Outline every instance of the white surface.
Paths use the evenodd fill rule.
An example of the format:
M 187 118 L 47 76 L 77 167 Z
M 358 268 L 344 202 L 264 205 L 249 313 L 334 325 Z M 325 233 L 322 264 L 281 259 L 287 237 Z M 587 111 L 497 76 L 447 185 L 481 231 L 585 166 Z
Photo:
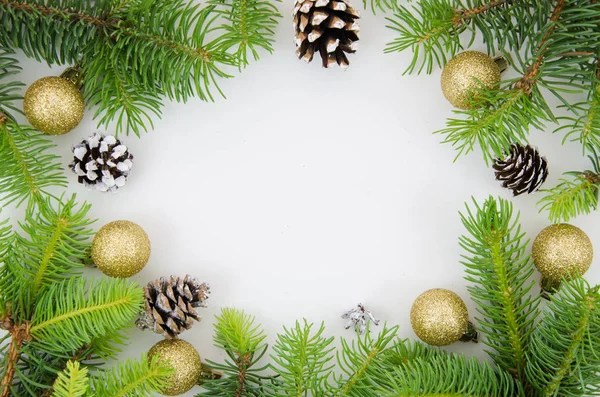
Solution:
M 203 314 L 204 320 L 182 336 L 196 346 L 202 357 L 220 361 L 223 356 L 212 344 L 212 318 L 222 307 L 234 306 L 255 315 L 272 340 L 278 331 L 303 317 L 316 322 L 325 321 L 330 335 L 351 336 L 339 314 L 362 301 L 380 320 L 401 325 L 400 336 L 414 337 L 409 322 L 409 311 L 414 298 L 428 288 L 442 287 L 454 290 L 474 309 L 466 291 L 457 239 L 464 231 L 457 213 L 472 196 L 481 202 L 490 194 L 510 198 L 510 193 L 499 186 L 477 152 L 452 163 L 456 152 L 431 132 L 443 127 L 452 110 L 439 89 L 440 69 L 429 75 L 401 76 L 412 54 L 383 55 L 384 45 L 394 37 L 382 17 L 363 11 L 360 48 L 347 71 L 321 69 L 318 60 L 308 66 L 294 57 L 289 3 L 280 5 L 284 18 L 278 28 L 274 55 L 266 55 L 234 79 L 221 83 L 228 98 L 207 104 L 195 99 L 186 104 L 168 104 L 154 131 L 141 138 L 121 136 L 136 158 L 129 184 L 116 195 L 87 192 L 69 172 L 69 192 L 93 204 L 91 215 L 99 219 L 98 226 L 122 218 L 141 224 L 152 240 L 152 255 L 148 266 L 133 278 L 143 284 L 162 275 L 189 273 L 211 283 L 213 293 Z M 550 134 L 552 126 L 545 132 L 532 132 L 531 140 L 550 161 L 550 176 L 544 187 L 553 186 L 563 171 L 588 168 L 578 144 L 561 145 L 562 136 Z M 513 200 L 529 239 L 550 223 L 535 205 L 540 194 Z M 76 131 L 55 139 L 65 166 L 70 160 L 70 146 L 97 130 L 90 110 Z M 61 72 L 23 57 L 21 79 L 28 84 L 40 77 Z M 151 333 L 132 330 L 133 341 L 123 356 L 137 356 L 161 338 Z M 576 218 L 572 223 L 583 228 L 600 250 L 600 213 Z M 483 356 L 483 345 L 457 344 L 450 349 Z M 592 283 L 600 282 L 598 259 L 586 276 Z M 9 210 L 2 214 L 18 218 L 20 211 Z

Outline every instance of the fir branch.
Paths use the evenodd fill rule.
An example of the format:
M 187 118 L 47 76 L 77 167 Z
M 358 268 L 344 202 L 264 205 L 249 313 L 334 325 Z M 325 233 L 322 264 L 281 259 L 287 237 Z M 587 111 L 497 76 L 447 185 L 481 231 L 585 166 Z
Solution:
M 329 386 L 326 395 L 338 397 L 346 396 L 351 397 L 368 397 L 372 396 L 372 378 L 376 378 L 381 368 L 380 363 L 386 356 L 388 349 L 392 346 L 398 331 L 398 327 L 389 328 L 386 326 L 374 339 L 368 331 L 364 336 L 358 336 L 356 341 L 349 342 L 344 339 L 341 340 L 341 352 L 336 353 L 339 368 L 343 374 L 339 376 L 333 375 L 333 385 Z
M 160 361 L 159 357 L 153 357 L 150 361 L 145 353 L 140 360 L 128 360 L 115 366 L 92 381 L 94 391 L 97 396 L 126 397 L 150 397 L 164 389 L 167 385 L 169 381 L 169 377 L 173 371 L 169 364 Z
M 563 145 L 567 140 L 579 142 L 582 146 L 584 153 L 587 148 L 591 148 L 596 152 L 600 151 L 600 68 L 598 65 L 598 58 L 593 65 L 590 87 L 586 101 L 561 106 L 570 110 L 574 114 L 560 117 L 556 119 L 562 123 L 554 132 L 556 133 L 565 130 L 566 134 L 563 140 Z
M 561 178 L 559 184 L 553 188 L 540 190 L 546 195 L 537 203 L 541 205 L 540 212 L 547 210 L 549 218 L 552 222 L 568 221 L 572 218 L 581 214 L 586 214 L 597 209 L 600 183 L 600 160 L 596 151 L 593 146 L 588 146 L 590 153 L 589 157 L 593 166 L 593 170 L 588 170 L 581 172 L 577 172 L 573 171 L 564 173 L 567 178 Z
M 82 369 L 79 362 L 69 361 L 64 371 L 59 373 L 53 387 L 52 397 L 82 397 L 86 395 L 89 389 L 88 369 L 84 367 Z
M 113 279 L 106 279 L 89 283 L 83 278 L 75 277 L 68 280 L 58 282 L 49 287 L 37 301 L 31 323 L 30 334 L 38 348 L 48 352 L 69 350 L 73 351 L 97 338 L 116 329 L 120 329 L 130 326 L 141 309 L 143 301 L 143 293 L 142 288 L 125 280 Z
M 466 214 L 461 214 L 462 222 L 469 234 L 460 237 L 460 245 L 467 253 L 462 255 L 463 263 L 466 267 L 466 280 L 474 284 L 468 287 L 471 296 L 478 306 L 477 310 L 484 318 L 478 318 L 479 330 L 488 337 L 483 341 L 494 350 L 488 352 L 499 367 L 511 374 L 522 383 L 525 379 L 524 373 L 530 338 L 535 320 L 538 315 L 539 296 L 533 299 L 529 293 L 534 285 L 534 281 L 528 281 L 533 273 L 533 264 L 526 252 L 528 241 L 523 241 L 525 236 L 518 222 L 519 214 L 513 218 L 512 204 L 506 200 L 489 197 L 481 207 L 474 201 L 474 211 L 467 206 Z
M 82 262 L 86 255 L 92 231 L 89 227 L 92 222 L 86 217 L 91 205 L 85 204 L 78 206 L 74 195 L 70 199 L 56 202 L 52 199 L 43 200 L 36 206 L 28 206 L 25 222 L 20 224 L 24 234 L 14 233 L 11 240 L 11 247 L 4 260 L 4 265 L 0 270 L 0 285 L 5 301 L 11 302 L 12 318 L 18 322 L 29 320 L 35 300 L 40 293 L 56 282 L 72 277 L 84 266 Z
M 58 161 L 59 157 L 48 152 L 55 146 L 52 142 L 30 127 L 18 125 L 6 119 L 0 123 L 0 156 L 2 160 L 0 164 L 0 199 L 7 204 L 15 201 L 19 204 L 26 200 L 42 200 L 44 196 L 51 196 L 48 189 L 54 186 L 66 187 L 67 183 L 62 167 Z
M 249 396 L 262 397 L 265 393 L 263 381 L 270 378 L 261 374 L 267 367 L 256 368 L 256 364 L 266 353 L 268 346 L 264 342 L 266 336 L 260 326 L 254 324 L 255 318 L 237 309 L 222 308 L 220 316 L 216 316 L 214 344 L 224 350 L 228 357 L 222 365 L 209 360 L 210 369 L 223 372 L 224 376 L 218 379 L 211 379 L 204 381 L 202 385 L 207 391 L 199 395 L 242 397 Z
M 453 111 L 461 117 L 448 119 L 446 128 L 434 133 L 444 135 L 443 143 L 449 143 L 457 151 L 456 160 L 462 155 L 470 153 L 478 145 L 481 149 L 486 164 L 490 164 L 497 157 L 501 157 L 510 151 L 511 144 L 518 142 L 525 142 L 531 125 L 537 128 L 543 128 L 543 121 L 548 120 L 550 116 L 545 108 L 541 110 L 536 104 L 541 96 L 537 89 L 532 93 L 535 95 L 527 95 L 523 90 L 513 89 L 485 90 L 475 90 L 471 100 L 473 104 L 470 110 Z
M 162 105 L 159 92 L 147 92 L 141 91 L 135 86 L 127 75 L 121 75 L 116 67 L 114 59 L 107 63 L 105 56 L 109 59 L 111 55 L 106 48 L 101 48 L 98 57 L 86 64 L 86 69 L 90 75 L 103 76 L 98 81 L 88 82 L 86 94 L 86 101 L 88 105 L 98 107 L 93 117 L 98 119 L 98 126 L 103 125 L 107 126 L 116 119 L 115 135 L 131 132 L 139 136 L 142 130 L 146 132 L 154 127 L 152 116 L 161 117 L 161 109 Z
M 476 32 L 482 35 L 490 53 L 497 49 L 503 50 L 507 47 L 518 50 L 524 42 L 526 35 L 521 26 L 527 26 L 532 19 L 532 7 L 529 2 L 517 0 L 477 0 L 462 2 L 446 0 L 421 0 L 410 8 L 403 6 L 398 6 L 394 9 L 393 16 L 386 19 L 391 23 L 388 27 L 398 33 L 398 37 L 387 45 L 385 52 L 400 52 L 410 48 L 413 53 L 413 58 L 405 73 L 425 71 L 430 74 L 435 66 L 443 66 L 463 48 L 460 41 L 460 34 L 467 30 L 471 31 L 471 42 L 473 42 Z M 520 24 L 516 25 L 513 20 L 517 18 Z
M 254 60 L 259 60 L 259 48 L 272 54 L 275 33 L 275 29 L 281 16 L 276 6 L 267 0 L 210 0 L 209 4 L 215 6 L 216 13 L 220 13 L 225 22 L 219 28 L 225 33 L 219 38 L 222 46 L 221 50 L 225 52 L 234 49 L 234 54 L 240 66 L 249 65 L 248 52 L 252 53 Z
M 495 370 L 487 363 L 481 363 L 474 358 L 468 359 L 461 355 L 447 354 L 425 360 L 421 358 L 417 358 L 405 366 L 393 369 L 385 375 L 383 383 L 378 382 L 373 385 L 378 395 L 389 397 L 407 396 L 420 397 L 512 397 L 519 394 L 510 375 L 503 371 Z M 370 396 L 374 395 L 372 391 Z
M 54 204 L 54 200 L 47 199 L 37 207 L 29 207 L 26 213 L 25 222 L 20 224 L 27 237 L 16 235 L 15 246 L 20 255 L 22 265 L 31 276 L 32 280 L 31 292 L 34 296 L 44 287 L 72 276 L 76 270 L 82 268 L 90 245 L 90 237 L 94 236 L 90 225 L 95 222 L 86 217 L 92 205 L 86 203 L 79 205 L 76 201 L 76 195 L 65 201 L 61 199 Z
M 0 47 L 0 124 L 4 123 L 3 118 L 6 117 L 12 121 L 14 121 L 14 117 L 11 115 L 10 111 L 20 112 L 20 109 L 14 106 L 13 101 L 22 99 L 19 93 L 23 86 L 23 83 L 16 81 L 2 82 L 3 79 L 16 75 L 21 69 L 18 65 L 17 60 L 11 57 L 12 53 Z
M 334 340 L 333 336 L 326 339 L 323 335 L 325 329 L 323 322 L 316 332 L 311 329 L 315 325 L 304 320 L 302 325 L 297 321 L 294 327 L 289 329 L 284 327 L 284 333 L 277 335 L 277 340 L 273 348 L 274 353 L 271 357 L 275 364 L 273 368 L 278 378 L 277 391 L 278 396 L 300 397 L 317 396 L 324 386 L 331 373 L 332 366 L 330 362 L 333 358 L 331 345 Z
M 452 4 L 444 0 L 423 0 L 419 2 L 419 6 L 413 5 L 412 10 L 407 7 L 399 4 L 393 16 L 386 18 L 391 24 L 387 27 L 398 33 L 399 37 L 396 38 L 386 46 L 385 52 L 400 52 L 410 48 L 413 53 L 413 58 L 405 73 L 412 73 L 416 70 L 419 74 L 424 70 L 428 73 L 432 72 L 434 65 L 442 66 L 461 49 L 459 34 L 466 29 L 464 25 L 455 26 L 454 18 L 456 14 Z
M 201 100 L 213 100 L 212 89 L 222 93 L 218 86 L 218 79 L 231 77 L 227 69 L 240 66 L 240 61 L 247 60 L 247 49 L 258 57 L 257 47 L 272 50 L 273 32 L 279 15 L 273 5 L 264 0 L 220 1 L 219 7 L 195 5 L 189 0 L 119 2 L 107 1 L 49 0 L 37 3 L 20 0 L 0 0 L 0 44 L 10 49 L 21 48 L 28 56 L 44 60 L 50 64 L 78 63 L 84 70 L 83 96 L 91 103 L 98 106 L 96 117 L 101 116 L 100 123 L 105 124 L 117 119 L 120 130 L 139 134 L 154 115 L 160 116 L 163 95 L 180 102 L 197 95 Z M 51 40 L 38 40 L 34 32 L 44 32 Z M 215 25 L 220 17 L 224 17 L 222 25 Z M 235 54 L 228 51 L 235 48 Z
M 600 364 L 600 303 L 599 285 L 592 288 L 581 277 L 574 280 L 564 282 L 558 294 L 553 296 L 544 316 L 533 333 L 526 375 L 538 394 L 543 397 L 560 396 L 568 397 L 600 395 L 600 375 L 598 371 Z

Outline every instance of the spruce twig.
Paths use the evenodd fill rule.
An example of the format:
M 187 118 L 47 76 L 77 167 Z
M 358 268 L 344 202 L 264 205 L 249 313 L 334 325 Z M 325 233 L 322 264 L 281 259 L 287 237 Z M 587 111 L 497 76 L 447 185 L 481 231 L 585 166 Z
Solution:
M 586 214 L 598 208 L 598 198 L 600 186 L 600 160 L 594 146 L 588 146 L 590 153 L 588 157 L 592 163 L 593 169 L 580 172 L 576 171 L 566 172 L 565 177 L 560 179 L 559 184 L 553 188 L 541 190 L 546 195 L 537 203 L 541 206 L 540 211 L 548 211 L 548 215 L 551 221 L 555 222 L 568 221 L 572 218 L 581 214 Z
M 478 307 L 477 311 L 484 317 L 478 319 L 479 329 L 486 337 L 483 342 L 495 350 L 488 352 L 500 368 L 512 374 L 523 385 L 525 380 L 526 357 L 534 322 L 539 314 L 540 297 L 532 298 L 530 293 L 535 281 L 529 280 L 533 273 L 533 264 L 529 256 L 525 254 L 528 241 L 523 241 L 525 236 L 518 222 L 518 215 L 514 217 L 512 205 L 508 201 L 489 197 L 481 207 L 474 201 L 475 212 L 468 207 L 465 214 L 461 215 L 463 224 L 469 233 L 460 237 L 460 245 L 467 253 L 462 255 L 463 263 L 466 267 L 466 279 L 474 284 L 467 288 Z
M 228 396 L 243 397 L 247 396 L 258 397 L 264 396 L 269 386 L 264 381 L 272 377 L 262 374 L 269 366 L 257 367 L 257 363 L 261 360 L 266 353 L 268 346 L 264 341 L 266 336 L 260 326 L 255 324 L 255 318 L 237 309 L 223 308 L 219 316 L 216 316 L 215 333 L 213 338 L 215 345 L 223 349 L 228 357 L 224 364 L 219 364 L 213 361 L 208 360 L 210 370 L 222 372 L 224 377 L 204 381 L 202 385 L 207 391 L 200 395 L 213 396 Z
M 160 116 L 163 96 L 180 102 L 196 96 L 203 100 L 214 100 L 212 89 L 223 95 L 217 80 L 231 77 L 229 69 L 243 66 L 248 63 L 248 49 L 256 60 L 260 49 L 272 51 L 273 33 L 280 17 L 275 6 L 267 0 L 244 0 L 240 1 L 218 0 L 203 6 L 195 5 L 189 0 L 151 0 L 142 2 L 86 1 L 56 0 L 49 2 L 31 2 L 23 0 L 0 0 L 0 45 L 10 49 L 22 49 L 27 56 L 45 60 L 49 64 L 80 64 L 84 71 L 83 93 L 88 104 L 99 106 L 94 116 L 100 118 L 99 123 L 105 125 L 117 119 L 117 131 L 133 132 L 138 135 L 152 125 L 152 116 Z M 35 38 L 34 31 L 42 31 L 52 39 L 42 41 Z
M 600 363 L 600 341 L 597 336 L 600 331 L 600 301 L 599 286 L 591 287 L 581 277 L 571 281 L 564 281 L 558 294 L 552 296 L 545 315 L 532 336 L 532 348 L 528 357 L 527 376 L 538 396 L 549 397 L 558 395 L 568 397 L 587 395 L 596 395 L 600 390 L 600 376 L 597 370 Z

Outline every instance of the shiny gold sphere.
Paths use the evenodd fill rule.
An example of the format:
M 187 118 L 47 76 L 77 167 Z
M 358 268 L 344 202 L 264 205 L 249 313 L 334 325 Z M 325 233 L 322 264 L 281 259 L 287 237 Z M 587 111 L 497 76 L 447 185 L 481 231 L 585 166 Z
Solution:
M 563 277 L 567 278 L 575 274 L 582 275 L 589 269 L 593 259 L 593 247 L 590 239 L 587 234 L 577 227 L 569 224 L 554 224 L 543 229 L 538 235 L 534 241 L 532 249 L 532 256 L 536 267 L 543 276 L 554 283 L 559 283 Z
M 462 299 L 454 292 L 444 289 L 431 289 L 423 293 L 415 300 L 411 309 L 410 318 L 411 324 L 414 331 L 421 340 L 428 344 L 435 346 L 447 346 L 459 340 L 467 331 L 469 324 L 468 311 L 466 306 Z
M 477 51 L 466 51 L 457 55 L 446 64 L 443 70 L 441 78 L 441 84 L 443 93 L 447 100 L 454 106 L 461 109 L 470 109 L 469 98 L 474 88 L 483 88 L 492 89 L 497 87 L 501 78 L 501 72 L 499 66 L 492 58 L 485 54 Z
M 200 356 L 194 347 L 189 343 L 180 339 L 165 339 L 155 344 L 149 351 L 148 355 L 149 360 L 158 355 L 158 360 L 169 362 L 174 371 L 169 377 L 167 387 L 160 392 L 167 396 L 175 396 L 180 395 L 190 390 L 199 381 L 202 371 L 202 366 Z
M 38 130 L 47 134 L 54 135 L 62 135 L 72 130 L 79 124 L 83 117 L 85 107 L 83 98 L 77 87 L 72 83 L 63 78 L 52 76 L 42 78 L 33 83 L 27 90 L 25 94 L 23 103 L 24 113 L 31 125 Z
M 143 229 L 135 223 L 128 221 L 114 221 L 103 226 L 96 234 L 93 240 L 92 245 L 91 257 L 94 264 L 105 274 L 111 277 L 127 278 L 137 273 L 145 266 L 149 259 L 151 250 L 150 241 L 147 235 Z

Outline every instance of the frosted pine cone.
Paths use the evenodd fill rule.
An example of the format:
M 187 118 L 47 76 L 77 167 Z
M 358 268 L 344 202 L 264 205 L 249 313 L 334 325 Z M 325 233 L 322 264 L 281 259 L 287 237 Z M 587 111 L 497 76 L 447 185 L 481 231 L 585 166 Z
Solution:
M 105 136 L 95 132 L 92 136 L 78 144 L 74 145 L 72 149 L 74 156 L 74 161 L 68 166 L 77 174 L 79 183 L 83 183 L 86 187 L 93 188 L 104 192 L 108 191 L 115 192 L 121 187 L 124 186 L 133 164 L 133 157 L 126 146 L 113 136 Z
M 351 7 L 349 0 L 296 0 L 293 12 L 296 49 L 297 56 L 307 62 L 311 62 L 315 53 L 319 51 L 323 66 L 327 68 L 336 64 L 344 68 L 350 65 L 345 53 L 355 53 L 357 46 L 359 27 L 358 23 L 359 13 Z
M 517 196 L 524 193 L 531 193 L 537 191 L 547 178 L 548 174 L 547 160 L 539 154 L 536 148 L 529 145 L 525 146 L 512 144 L 510 153 L 506 156 L 504 160 L 496 159 L 493 166 L 497 180 L 502 182 L 502 186 L 513 191 L 513 195 Z
M 210 288 L 206 283 L 201 283 L 187 274 L 185 278 L 172 276 L 168 279 L 164 277 L 149 283 L 144 289 L 145 305 L 145 311 L 135 323 L 140 329 L 151 329 L 158 334 L 163 334 L 168 338 L 174 338 L 182 332 L 192 327 L 194 319 L 199 322 L 201 318 L 195 308 L 206 307 L 205 302 L 209 298 Z

